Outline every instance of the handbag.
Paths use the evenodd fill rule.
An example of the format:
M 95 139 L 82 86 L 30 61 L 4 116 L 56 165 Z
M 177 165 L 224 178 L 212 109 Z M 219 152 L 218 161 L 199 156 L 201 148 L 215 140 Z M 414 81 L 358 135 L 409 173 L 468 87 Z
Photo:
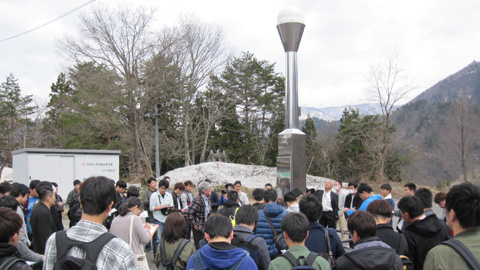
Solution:
M 322 252 L 318 254 L 320 256 L 327 260 L 331 267 L 332 266 L 335 264 L 335 258 L 331 249 L 331 244 L 330 244 L 328 228 L 325 227 L 325 234 L 324 232 L 325 238 L 325 252 Z
M 271 220 L 267 215 L 266 211 L 263 209 L 264 214 L 270 226 L 274 236 L 273 239 L 276 244 L 277 248 L 281 254 L 282 252 L 288 249 L 285 239 L 283 236 L 278 234 Z
M 174 212 L 174 207 L 172 206 L 173 207 L 168 207 L 161 209 L 160 210 L 161 213 L 166 216 L 173 212 Z M 161 206 L 162 202 L 161 204 L 161 198 L 160 194 L 158 194 L 158 198 Z
M 143 251 L 143 254 L 134 254 L 135 262 L 136 266 L 136 270 L 150 270 L 146 256 L 146 255 Z M 135 216 L 132 216 L 130 224 L 130 228 L 129 241 L 130 247 L 132 247 L 133 225 L 133 221 Z

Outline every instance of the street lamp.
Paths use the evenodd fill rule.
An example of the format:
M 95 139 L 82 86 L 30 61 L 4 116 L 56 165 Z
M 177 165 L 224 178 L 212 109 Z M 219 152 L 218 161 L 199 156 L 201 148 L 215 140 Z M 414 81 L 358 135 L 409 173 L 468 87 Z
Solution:
M 159 177 L 160 175 L 159 156 L 159 134 L 158 128 L 159 130 L 158 123 L 158 119 L 159 109 L 161 113 L 163 109 L 163 108 L 161 104 L 156 104 L 155 107 L 155 177 Z
M 277 186 L 281 187 L 282 193 L 278 196 L 283 196 L 285 192 L 297 188 L 304 190 L 306 186 L 306 144 L 305 135 L 299 128 L 298 84 L 297 59 L 297 54 L 298 50 L 305 26 L 303 12 L 297 7 L 290 6 L 281 10 L 277 19 L 277 28 L 286 56 L 286 83 L 285 104 L 286 108 L 285 117 L 285 123 L 286 129 L 279 134 L 279 151 L 277 159 Z

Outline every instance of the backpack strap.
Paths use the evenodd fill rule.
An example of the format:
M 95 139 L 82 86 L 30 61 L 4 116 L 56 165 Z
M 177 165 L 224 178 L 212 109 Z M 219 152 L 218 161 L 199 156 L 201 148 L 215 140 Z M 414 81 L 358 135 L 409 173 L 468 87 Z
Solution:
M 286 258 L 293 266 L 293 267 L 298 266 L 298 262 L 296 258 L 288 251 L 287 251 L 283 253 L 279 256 L 282 256 Z
M 181 243 L 180 243 L 175 252 L 169 264 L 173 264 L 172 265 L 176 263 L 178 259 L 184 248 L 190 241 L 186 239 L 182 239 Z
M 25 261 L 15 256 L 12 256 L 5 258 L 1 264 L 0 265 L 0 269 L 10 269 L 14 264 L 18 262 L 22 262 L 25 263 Z
M 254 235 L 249 236 L 246 240 L 245 242 L 248 244 L 250 244 L 251 241 L 256 238 L 260 236 L 258 236 L 253 234 Z
M 474 256 L 471 252 L 463 243 L 456 239 L 453 239 L 439 243 L 441 244 L 449 246 L 455 250 L 455 251 L 461 255 L 461 256 L 467 263 L 472 269 L 480 269 L 480 264 L 479 262 Z
M 166 256 L 165 244 L 165 240 L 163 237 L 160 245 L 160 254 L 162 259 L 162 263 L 165 267 L 168 263 Z
M 312 266 L 315 260 L 318 255 L 318 254 L 314 252 L 310 252 L 306 259 L 305 260 L 304 265 Z
M 263 211 L 265 217 L 269 224 L 274 236 L 274 238 L 277 237 L 278 234 L 271 220 L 268 216 L 264 208 Z

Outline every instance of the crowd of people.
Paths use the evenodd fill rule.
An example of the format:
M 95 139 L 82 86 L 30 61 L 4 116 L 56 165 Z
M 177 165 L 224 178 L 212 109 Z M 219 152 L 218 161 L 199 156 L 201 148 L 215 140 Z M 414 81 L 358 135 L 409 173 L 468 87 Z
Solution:
M 150 178 L 143 192 L 121 180 L 116 182 L 104 177 L 91 177 L 82 182 L 76 179 L 65 203 L 58 193 L 58 184 L 46 181 L 32 180 L 28 186 L 18 183 L 0 183 L 0 269 L 71 269 L 72 265 L 102 269 L 150 269 L 146 253 L 152 252 L 157 269 L 231 269 L 291 269 L 299 265 L 305 269 L 480 269 L 480 187 L 471 183 L 464 183 L 451 187 L 447 193 L 439 192 L 434 196 L 428 188 L 417 188 L 414 183 L 404 184 L 404 195 L 395 206 L 390 184 L 382 184 L 377 195 L 369 184 L 352 182 L 345 187 L 341 181 L 327 181 L 322 189 L 290 190 L 285 184 L 275 188 L 270 183 L 249 193 L 239 180 L 228 184 L 217 194 L 209 179 L 196 183 L 197 193 L 193 194 L 194 182 L 174 182 L 168 177 Z M 432 209 L 433 200 L 444 210 L 439 218 Z M 68 230 L 63 227 L 62 217 L 65 213 L 70 222 Z M 393 225 L 392 216 L 397 216 L 399 221 Z

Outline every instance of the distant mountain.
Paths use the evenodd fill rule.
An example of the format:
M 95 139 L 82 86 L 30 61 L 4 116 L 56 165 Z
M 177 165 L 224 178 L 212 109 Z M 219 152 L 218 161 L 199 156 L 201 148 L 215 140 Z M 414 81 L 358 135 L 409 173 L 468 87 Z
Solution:
M 360 115 L 369 115 L 382 113 L 379 104 L 373 103 L 365 103 L 367 104 L 348 105 L 344 106 L 332 107 L 317 108 L 313 107 L 301 107 L 301 113 L 300 120 L 305 120 L 309 114 L 313 118 L 321 119 L 327 121 L 337 121 L 341 119 L 344 109 L 350 107 L 359 109 Z

